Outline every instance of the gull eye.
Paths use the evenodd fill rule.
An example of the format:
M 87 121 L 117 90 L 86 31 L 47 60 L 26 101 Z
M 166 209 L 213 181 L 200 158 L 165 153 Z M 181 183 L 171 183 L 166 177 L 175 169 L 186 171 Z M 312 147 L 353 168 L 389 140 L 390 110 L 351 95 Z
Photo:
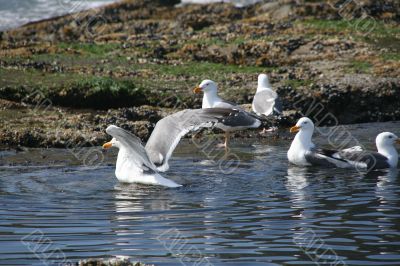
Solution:
M 304 124 L 307 124 L 309 122 L 304 122 Z
M 387 137 L 391 139 L 394 137 L 392 136 Z

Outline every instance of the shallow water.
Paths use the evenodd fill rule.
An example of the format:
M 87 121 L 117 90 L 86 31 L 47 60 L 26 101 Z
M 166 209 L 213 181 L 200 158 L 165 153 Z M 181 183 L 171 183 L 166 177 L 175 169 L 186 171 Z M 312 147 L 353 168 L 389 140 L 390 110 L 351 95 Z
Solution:
M 17 27 L 30 22 L 42 20 L 70 13 L 72 13 L 96 7 L 118 1 L 116 0 L 0 0 L 0 31 Z
M 0 31 L 15 28 L 24 24 L 45 19 L 89 9 L 119 1 L 121 0 L 0 0 Z M 223 2 L 230 2 L 238 6 L 242 6 L 258 2 L 260 0 L 226 0 Z M 203 3 L 222 2 L 221 0 L 183 0 L 182 3 Z
M 66 150 L 32 150 L 18 153 L 7 151 L 0 153 L 0 265 L 50 265 L 92 257 L 109 257 L 128 256 L 141 261 L 158 265 L 178 265 L 181 261 L 188 265 L 208 265 L 278 265 L 313 265 L 314 260 L 321 264 L 344 265 L 400 265 L 400 185 L 398 171 L 378 172 L 367 174 L 351 170 L 340 170 L 313 168 L 301 168 L 289 166 L 286 160 L 286 151 L 291 141 L 282 139 L 277 141 L 267 140 L 238 140 L 233 143 L 233 152 L 241 160 L 236 170 L 229 174 L 222 174 L 218 163 L 219 157 L 212 161 L 200 150 L 193 147 L 188 139 L 180 146 L 171 162 L 171 170 L 165 175 L 186 185 L 182 188 L 170 189 L 148 186 L 119 184 L 114 176 L 114 166 L 115 152 L 106 152 L 104 162 L 96 169 L 85 167 Z M 377 132 L 385 130 L 400 134 L 400 123 L 358 125 L 343 129 L 370 148 Z M 317 133 L 316 140 L 322 143 L 327 141 L 327 137 Z

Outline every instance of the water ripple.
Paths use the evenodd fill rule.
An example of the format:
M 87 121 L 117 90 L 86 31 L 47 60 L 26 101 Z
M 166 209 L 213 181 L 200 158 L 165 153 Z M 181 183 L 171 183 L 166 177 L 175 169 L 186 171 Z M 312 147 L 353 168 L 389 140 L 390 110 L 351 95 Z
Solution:
M 187 181 L 181 189 L 166 189 L 148 186 L 119 184 L 114 176 L 113 158 L 109 158 L 103 167 L 93 170 L 78 166 L 58 165 L 53 167 L 25 166 L 4 167 L 0 171 L 0 246 L 0 265 L 42 265 L 41 260 L 49 256 L 59 250 L 69 259 L 73 261 L 89 257 L 130 256 L 142 261 L 159 265 L 178 265 L 180 260 L 192 262 L 202 258 L 215 265 L 311 265 L 314 255 L 327 262 L 342 261 L 348 265 L 398 265 L 400 260 L 400 233 L 399 229 L 400 189 L 398 173 L 387 172 L 365 175 L 347 170 L 306 169 L 289 166 L 285 159 L 286 142 L 269 146 L 269 153 L 255 152 L 262 149 L 264 145 L 255 145 L 248 154 L 249 148 L 236 147 L 244 164 L 230 175 L 220 174 L 217 165 L 200 163 L 207 158 L 199 154 L 193 155 L 188 147 L 175 154 L 168 177 Z M 29 245 L 38 244 L 38 233 L 47 240 L 48 246 L 39 245 L 36 255 L 29 249 Z M 266 163 L 260 164 L 260 156 Z

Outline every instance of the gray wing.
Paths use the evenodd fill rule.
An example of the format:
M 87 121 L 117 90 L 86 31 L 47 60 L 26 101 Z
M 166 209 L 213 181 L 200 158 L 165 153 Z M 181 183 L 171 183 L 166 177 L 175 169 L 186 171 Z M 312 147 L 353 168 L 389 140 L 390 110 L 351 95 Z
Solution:
M 145 149 L 140 139 L 127 131 L 121 128 L 114 125 L 107 126 L 106 132 L 113 137 L 123 145 L 128 151 L 128 153 L 136 164 L 144 170 L 148 170 L 150 169 L 155 171 L 156 169 L 155 165 L 151 162 Z M 149 169 L 143 169 L 143 166 L 146 166 L 144 167 Z
M 208 108 L 204 109 L 189 109 L 178 112 L 162 119 L 158 122 L 145 147 L 150 159 L 156 166 L 159 171 L 165 171 L 169 169 L 168 161 L 181 138 L 189 132 L 197 130 L 203 127 L 211 127 L 224 117 L 232 115 L 240 111 L 234 109 L 214 108 Z
M 258 114 L 261 115 L 261 114 L 267 116 L 271 115 L 274 111 L 278 113 L 282 113 L 282 106 L 281 101 L 280 101 L 276 92 L 272 90 L 262 90 L 264 91 L 257 92 L 254 97 L 253 99 L 252 106 L 253 111 Z
M 218 127 L 226 131 L 233 130 L 242 129 L 253 128 L 257 128 L 261 125 L 261 121 L 254 115 L 244 111 L 240 110 L 240 112 L 237 112 L 233 114 L 222 119 L 221 121 L 218 125 Z
M 236 130 L 252 128 L 257 128 L 261 125 L 261 121 L 262 117 L 261 117 L 256 114 L 252 114 L 246 111 L 240 106 L 230 101 L 223 100 L 213 107 L 215 108 L 223 108 L 234 109 L 239 111 L 226 117 L 216 126 L 225 131 L 229 131 Z
M 281 99 L 278 96 L 275 100 L 274 111 L 274 113 L 278 115 L 282 114 L 283 110 L 283 107 Z
M 378 169 L 385 169 L 390 167 L 387 158 L 381 154 L 374 152 L 370 152 L 363 150 L 361 146 L 357 146 L 338 151 L 334 150 L 320 149 L 314 149 L 309 152 L 305 155 L 307 161 L 312 164 L 319 165 L 344 168 L 353 167 L 369 170 Z
M 386 157 L 379 153 L 375 152 L 371 152 L 363 150 L 352 149 L 349 149 L 341 151 L 339 153 L 340 158 L 347 160 L 350 163 L 355 166 L 360 168 L 364 168 L 368 170 L 379 169 L 383 169 L 390 168 L 390 166 Z
M 338 151 L 334 150 L 322 149 L 311 149 L 311 150 L 305 153 L 305 159 L 312 165 L 317 165 L 326 167 L 330 167 L 349 168 L 353 166 L 347 161 L 348 160 L 343 159 L 338 156 Z

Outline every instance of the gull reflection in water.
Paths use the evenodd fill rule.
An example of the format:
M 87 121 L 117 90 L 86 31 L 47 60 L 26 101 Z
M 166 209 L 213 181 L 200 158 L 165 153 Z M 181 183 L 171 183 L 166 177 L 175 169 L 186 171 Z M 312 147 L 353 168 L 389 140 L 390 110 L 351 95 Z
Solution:
M 396 189 L 396 185 L 395 183 L 399 175 L 399 169 L 389 169 L 382 171 L 376 171 L 366 174 L 366 178 L 372 178 L 376 179 L 375 194 L 379 202 L 382 207 L 390 206 L 394 202 L 396 202 L 397 198 Z
M 306 199 L 306 193 L 305 188 L 309 187 L 309 183 L 307 179 L 307 175 L 309 174 L 307 168 L 305 168 L 290 166 L 287 171 L 287 177 L 286 175 L 287 181 L 285 182 L 285 186 L 290 193 L 291 191 L 291 197 L 294 204 L 295 205 L 301 204 L 299 205 L 301 206 L 293 206 L 296 207 L 304 207 L 303 204 Z
M 169 189 L 166 189 L 162 187 L 137 184 L 129 184 L 119 183 L 114 188 L 114 199 L 116 220 L 139 220 L 143 221 L 143 216 L 142 212 L 147 211 L 164 211 L 170 209 L 170 203 L 173 196 Z
M 150 225 L 156 221 L 156 223 L 164 223 L 168 224 L 168 215 L 165 215 L 165 211 L 171 209 L 171 203 L 174 202 L 174 189 L 170 189 L 157 186 L 134 184 L 130 184 L 118 183 L 114 188 L 114 199 L 115 211 L 112 215 L 110 221 L 113 224 L 112 229 L 116 237 L 113 245 L 120 246 L 118 250 L 133 252 L 139 248 L 137 245 L 137 239 L 152 239 L 153 243 L 158 243 L 156 237 L 162 234 L 164 229 L 151 228 L 152 226 L 146 227 L 146 223 Z
M 315 175 L 310 169 L 306 168 L 299 167 L 293 166 L 289 166 L 287 172 L 285 186 L 289 194 L 292 203 L 291 208 L 300 210 L 300 213 L 294 217 L 300 218 L 302 222 L 298 225 L 304 227 L 308 222 L 307 221 L 313 217 L 315 213 L 307 211 L 315 206 L 312 206 L 316 203 L 313 200 L 312 194 L 312 190 L 308 187 L 312 184 L 310 184 L 309 178 Z

